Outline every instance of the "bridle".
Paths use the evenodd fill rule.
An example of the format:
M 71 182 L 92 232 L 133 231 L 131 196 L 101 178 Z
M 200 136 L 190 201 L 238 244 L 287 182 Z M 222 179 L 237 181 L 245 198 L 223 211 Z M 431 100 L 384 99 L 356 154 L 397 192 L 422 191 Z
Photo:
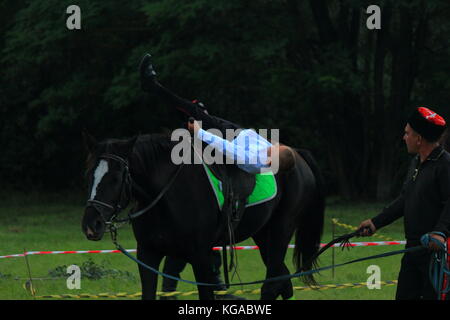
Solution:
M 131 191 L 132 187 L 132 180 L 131 175 L 129 169 L 128 161 L 122 157 L 112 154 L 108 154 L 106 153 L 99 156 L 99 159 L 112 160 L 117 161 L 124 168 L 123 172 L 121 189 L 118 201 L 114 205 L 100 200 L 92 199 L 88 200 L 87 203 L 86 208 L 93 207 L 100 215 L 105 225 L 110 226 L 117 217 L 122 210 L 127 207 L 131 199 L 132 193 Z M 108 211 L 112 212 L 110 219 L 106 219 L 103 213 L 105 208 Z
M 132 179 L 127 160 L 117 155 L 105 153 L 99 156 L 99 159 L 113 160 L 119 162 L 124 168 L 122 180 L 122 184 L 119 199 L 116 204 L 107 203 L 99 200 L 91 199 L 87 201 L 86 208 L 93 207 L 100 215 L 103 221 L 113 234 L 117 230 L 116 223 L 121 223 L 128 222 L 140 216 L 155 206 L 157 203 L 163 196 L 174 182 L 184 164 L 179 165 L 176 171 L 169 181 L 154 200 L 151 201 L 149 205 L 139 211 L 128 214 L 127 218 L 122 219 L 118 219 L 118 215 L 127 207 L 133 196 L 132 191 L 133 187 L 135 189 L 145 197 L 150 200 L 150 198 L 144 190 Z M 104 217 L 102 208 L 112 212 L 111 216 L 109 220 Z

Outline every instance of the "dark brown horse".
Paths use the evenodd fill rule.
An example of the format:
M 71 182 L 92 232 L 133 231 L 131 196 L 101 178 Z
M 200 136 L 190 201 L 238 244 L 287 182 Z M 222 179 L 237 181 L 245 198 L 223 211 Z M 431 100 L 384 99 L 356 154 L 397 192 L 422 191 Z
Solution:
M 221 225 L 218 205 L 202 165 L 188 164 L 181 168 L 174 182 L 152 209 L 132 221 L 132 226 L 137 242 L 137 258 L 157 270 L 164 255 L 178 257 L 191 263 L 197 282 L 213 283 L 212 264 L 212 248 L 228 240 Z M 260 249 L 260 253 L 266 267 L 266 278 L 290 274 L 284 262 L 289 242 L 295 233 L 295 245 L 294 262 L 298 270 L 309 270 L 314 265 L 310 259 L 319 250 L 324 218 L 324 196 L 322 178 L 315 162 L 310 153 L 304 150 L 297 150 L 295 166 L 290 172 L 275 174 L 278 192 L 272 200 L 245 209 L 242 219 L 235 233 L 236 243 L 252 237 Z M 89 199 L 82 222 L 82 229 L 89 240 L 101 240 L 108 223 L 118 210 L 127 207 L 133 199 L 136 203 L 135 211 L 146 207 L 163 189 L 179 167 L 171 162 L 171 151 L 175 143 L 169 137 L 158 135 L 145 135 L 138 138 L 121 140 L 109 139 L 98 144 L 91 136 L 87 136 L 87 144 L 90 151 L 88 163 L 87 176 L 89 187 Z M 262 284 L 261 299 L 275 299 L 280 295 L 286 300 L 294 295 L 290 279 Z M 157 275 L 139 265 L 143 299 L 156 299 Z M 214 299 L 212 287 L 198 285 L 199 299 Z

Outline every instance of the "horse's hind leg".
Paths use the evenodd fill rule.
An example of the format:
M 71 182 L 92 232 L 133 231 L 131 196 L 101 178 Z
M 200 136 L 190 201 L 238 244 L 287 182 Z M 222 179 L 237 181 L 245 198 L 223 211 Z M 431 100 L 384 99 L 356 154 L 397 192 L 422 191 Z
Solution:
M 139 266 L 139 271 L 141 280 L 142 292 L 142 300 L 156 300 L 157 280 L 157 274 L 140 265 Z M 151 251 L 145 250 L 141 248 L 138 243 L 137 253 L 137 257 L 140 261 L 157 270 L 162 259 L 162 255 L 157 254 Z
M 200 256 L 192 260 L 191 265 L 192 265 L 196 281 L 206 283 L 214 283 L 213 262 L 210 255 L 206 255 Z M 200 285 L 196 287 L 198 287 L 199 297 L 200 300 L 214 300 L 214 286 L 208 286 Z
M 266 275 L 266 279 L 283 275 L 288 275 L 290 273 L 284 262 L 289 240 L 279 241 L 283 239 L 277 239 L 278 241 L 269 241 L 270 237 L 266 227 L 253 237 L 254 240 L 260 249 L 260 253 L 267 270 Z M 286 300 L 293 297 L 293 287 L 290 279 L 262 284 L 261 291 L 261 300 L 276 300 L 280 294 L 282 298 Z
M 290 279 L 285 279 L 287 280 L 282 280 L 274 282 L 264 283 L 261 289 L 261 300 L 276 300 L 280 295 L 285 300 L 292 298 L 294 296 L 292 283 Z M 276 271 L 272 269 L 272 271 L 270 265 L 267 269 L 266 279 L 268 278 L 285 275 L 289 275 L 290 273 L 284 263 L 283 263 L 281 268 Z
M 283 299 L 286 300 L 293 298 L 294 296 L 293 286 L 291 280 L 289 279 L 281 282 L 283 283 L 280 289 L 280 294 Z M 287 275 L 290 274 L 290 273 L 286 265 L 283 263 L 284 269 L 285 267 L 285 271 L 286 272 L 282 273 Z

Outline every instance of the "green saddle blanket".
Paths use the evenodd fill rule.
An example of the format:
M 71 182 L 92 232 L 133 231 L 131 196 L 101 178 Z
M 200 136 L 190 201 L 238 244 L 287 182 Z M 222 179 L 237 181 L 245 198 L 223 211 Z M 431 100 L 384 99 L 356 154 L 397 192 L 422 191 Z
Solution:
M 245 207 L 249 207 L 269 201 L 275 197 L 277 193 L 277 186 L 275 178 L 273 172 L 266 172 L 268 173 L 256 174 L 255 177 L 255 186 L 252 192 L 247 199 Z M 213 190 L 217 200 L 220 209 L 222 209 L 224 202 L 224 195 L 222 189 L 222 183 L 212 172 L 204 163 L 202 163 Z

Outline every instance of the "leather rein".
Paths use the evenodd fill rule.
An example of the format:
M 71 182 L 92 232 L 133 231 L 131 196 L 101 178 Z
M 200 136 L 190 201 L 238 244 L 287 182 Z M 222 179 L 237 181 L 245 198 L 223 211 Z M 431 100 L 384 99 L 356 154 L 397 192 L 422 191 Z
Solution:
M 125 209 L 133 197 L 132 192 L 133 188 L 137 190 L 148 199 L 151 199 L 147 194 L 132 178 L 129 168 L 129 164 L 127 160 L 117 155 L 105 153 L 100 156 L 99 159 L 113 160 L 119 162 L 124 168 L 120 196 L 116 204 L 112 204 L 98 200 L 92 199 L 88 200 L 86 207 L 93 207 L 99 213 L 102 218 L 104 223 L 111 229 L 117 229 L 116 223 L 122 223 L 129 222 L 145 213 L 154 207 L 169 189 L 176 179 L 184 164 L 180 165 L 169 181 L 155 198 L 151 201 L 149 205 L 138 211 L 133 213 L 129 212 L 126 218 L 120 219 L 118 217 L 121 212 Z M 113 212 L 109 220 L 105 218 L 100 208 L 106 209 Z

